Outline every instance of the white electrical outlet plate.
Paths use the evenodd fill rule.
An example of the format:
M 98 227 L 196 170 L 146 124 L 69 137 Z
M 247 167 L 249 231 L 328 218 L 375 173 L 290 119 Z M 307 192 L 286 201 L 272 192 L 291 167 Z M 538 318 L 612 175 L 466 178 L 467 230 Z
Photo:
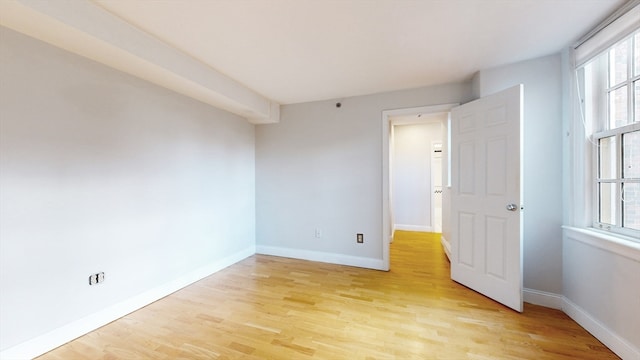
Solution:
M 89 285 L 93 285 L 104 282 L 105 277 L 104 276 L 104 272 L 100 272 L 100 273 L 93 274 L 89 276 Z

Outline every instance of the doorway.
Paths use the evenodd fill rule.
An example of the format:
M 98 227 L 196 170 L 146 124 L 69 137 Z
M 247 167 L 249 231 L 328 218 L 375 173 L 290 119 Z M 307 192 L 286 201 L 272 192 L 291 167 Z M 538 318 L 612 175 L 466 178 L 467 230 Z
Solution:
M 383 242 L 383 263 L 389 270 L 389 245 L 392 241 L 394 230 L 437 232 L 443 231 L 443 221 L 446 221 L 446 205 L 443 199 L 443 184 L 447 184 L 444 176 L 448 173 L 446 157 L 449 111 L 458 104 L 447 104 L 443 105 L 383 111 L 383 120 L 383 143 L 383 233 L 389 240 Z
M 446 115 L 440 114 L 428 115 L 416 114 L 399 117 L 392 117 L 390 168 L 391 185 L 390 192 L 390 205 L 392 217 L 392 232 L 398 230 L 428 232 L 440 232 L 441 226 L 441 207 L 440 194 L 442 181 L 441 160 L 441 151 L 444 122 Z

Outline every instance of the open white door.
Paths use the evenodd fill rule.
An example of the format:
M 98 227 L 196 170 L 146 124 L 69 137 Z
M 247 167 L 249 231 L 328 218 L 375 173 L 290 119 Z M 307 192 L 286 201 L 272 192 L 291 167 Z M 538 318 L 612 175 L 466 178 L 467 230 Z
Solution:
M 519 85 L 498 93 L 452 109 L 451 134 L 451 172 L 452 178 L 451 201 L 451 278 L 456 281 L 519 312 L 523 311 L 522 288 L 522 225 L 521 202 L 522 197 L 521 140 L 522 104 L 523 86 Z

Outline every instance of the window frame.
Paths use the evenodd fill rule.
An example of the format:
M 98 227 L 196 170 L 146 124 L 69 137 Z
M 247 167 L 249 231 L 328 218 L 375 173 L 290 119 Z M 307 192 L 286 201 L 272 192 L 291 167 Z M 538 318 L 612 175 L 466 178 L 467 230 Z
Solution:
M 640 131 L 640 123 L 636 122 L 615 129 L 605 130 L 592 135 L 593 143 L 593 157 L 594 162 L 593 175 L 594 181 L 593 192 L 594 196 L 593 203 L 593 227 L 597 229 L 609 231 L 640 239 L 640 230 L 624 227 L 623 224 L 624 219 L 622 195 L 622 189 L 625 183 L 635 183 L 640 184 L 640 178 L 623 178 L 623 136 L 634 131 Z M 608 137 L 615 137 L 616 169 L 615 178 L 602 178 L 600 172 L 601 166 L 600 145 L 599 147 L 600 140 Z M 605 183 L 615 184 L 615 222 L 617 225 L 605 223 L 600 221 L 600 211 L 601 207 L 600 198 L 601 184 Z
M 591 89 L 586 91 L 585 97 L 593 103 L 584 111 L 591 112 L 590 121 L 593 131 L 590 137 L 590 141 L 592 149 L 592 204 L 591 208 L 592 220 L 592 226 L 596 229 L 604 230 L 611 233 L 629 236 L 640 242 L 640 230 L 624 227 L 624 216 L 623 193 L 624 184 L 631 183 L 640 184 L 640 178 L 625 178 L 623 172 L 623 135 L 636 131 L 640 131 L 640 121 L 634 121 L 637 117 L 635 103 L 640 94 L 636 91 L 635 84 L 640 81 L 640 73 L 634 74 L 635 67 L 634 60 L 635 43 L 640 38 L 640 29 L 636 29 L 603 51 L 594 59 L 592 64 L 594 73 L 589 80 Z M 615 84 L 610 84 L 612 67 L 610 66 L 611 50 L 622 41 L 629 41 L 627 49 L 627 76 L 625 80 Z M 627 88 L 627 124 L 610 130 L 611 123 L 610 98 L 615 90 Z M 602 178 L 600 172 L 602 168 L 600 146 L 601 139 L 610 137 L 615 137 L 615 178 Z M 614 224 L 601 222 L 601 194 L 602 184 L 615 184 L 615 213 Z

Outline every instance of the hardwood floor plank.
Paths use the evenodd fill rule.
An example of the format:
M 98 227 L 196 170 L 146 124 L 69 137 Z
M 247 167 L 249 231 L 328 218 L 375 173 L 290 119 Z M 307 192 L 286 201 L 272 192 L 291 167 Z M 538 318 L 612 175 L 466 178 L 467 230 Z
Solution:
M 442 250 L 438 234 L 397 232 L 391 251 L 392 270 L 388 272 L 260 255 L 255 255 L 46 354 L 41 359 L 285 359 L 567 359 L 619 359 L 616 355 L 560 311 L 525 303 L 525 312 L 520 314 L 450 280 L 448 262 Z

